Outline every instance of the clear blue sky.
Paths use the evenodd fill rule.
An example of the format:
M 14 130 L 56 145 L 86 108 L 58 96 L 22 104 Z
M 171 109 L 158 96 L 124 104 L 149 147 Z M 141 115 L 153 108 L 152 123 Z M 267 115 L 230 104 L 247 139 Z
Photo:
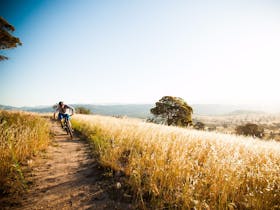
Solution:
M 142 0 L 136 1 L 52 0 L 22 0 L 1 0 L 0 15 L 17 28 L 14 35 L 20 38 L 23 44 L 21 47 L 0 52 L 11 58 L 7 61 L 0 62 L 0 104 L 17 106 L 54 104 L 62 99 L 66 103 L 153 103 L 165 95 L 183 97 L 188 103 L 229 104 L 280 103 L 280 97 L 278 93 L 280 89 L 280 2 L 275 0 L 260 1 L 256 0 L 248 1 L 243 0 L 227 1 L 160 1 Z

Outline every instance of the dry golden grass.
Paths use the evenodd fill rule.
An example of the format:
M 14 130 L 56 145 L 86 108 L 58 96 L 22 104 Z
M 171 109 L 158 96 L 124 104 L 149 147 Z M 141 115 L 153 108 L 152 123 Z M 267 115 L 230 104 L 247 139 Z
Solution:
M 280 209 L 280 143 L 272 141 L 266 142 L 256 139 L 224 134 L 157 125 L 134 120 L 97 116 L 75 115 L 73 119 L 73 127 L 91 139 L 100 157 L 101 163 L 114 169 L 124 171 L 128 176 L 131 187 L 144 208 L 146 199 L 154 208 L 181 209 Z
M 21 163 L 26 162 L 28 158 L 29 158 L 35 154 L 40 150 L 45 149 L 49 142 L 49 136 L 50 130 L 49 123 L 38 115 L 29 113 L 21 112 L 15 112 L 1 111 L 0 109 L 0 192 L 4 193 L 16 191 L 24 187 L 24 178 L 21 169 Z

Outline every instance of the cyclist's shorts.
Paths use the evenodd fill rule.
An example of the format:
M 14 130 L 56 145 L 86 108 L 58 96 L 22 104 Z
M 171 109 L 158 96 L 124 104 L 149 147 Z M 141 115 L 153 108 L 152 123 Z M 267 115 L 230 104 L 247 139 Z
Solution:
M 60 120 L 64 118 L 68 118 L 66 119 L 70 120 L 70 115 L 68 114 L 59 113 L 58 116 L 59 121 Z

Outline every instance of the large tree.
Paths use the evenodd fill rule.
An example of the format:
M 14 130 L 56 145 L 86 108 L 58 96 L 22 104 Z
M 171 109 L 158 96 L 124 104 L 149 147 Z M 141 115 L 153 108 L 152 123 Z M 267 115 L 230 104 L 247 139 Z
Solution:
M 17 47 L 17 46 L 22 44 L 19 38 L 12 36 L 11 34 L 15 29 L 12 25 L 7 22 L 4 18 L 0 17 L 0 50 L 8 49 Z M 5 56 L 3 56 L 5 55 L 0 55 L 0 61 L 6 60 L 9 58 Z
M 156 106 L 150 110 L 151 112 L 155 117 L 156 118 L 149 120 L 156 123 L 160 118 L 159 122 L 164 124 L 171 125 L 186 127 L 187 126 L 192 125 L 192 116 L 193 110 L 182 98 L 169 96 L 163 96 L 157 103 L 156 101 Z

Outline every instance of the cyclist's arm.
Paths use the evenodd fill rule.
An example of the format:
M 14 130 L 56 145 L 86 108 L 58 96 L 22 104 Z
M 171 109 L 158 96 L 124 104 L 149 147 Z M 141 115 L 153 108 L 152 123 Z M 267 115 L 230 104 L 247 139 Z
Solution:
M 72 113 L 70 114 L 73 115 L 75 114 L 75 108 L 69 105 L 67 105 L 67 108 L 71 110 Z
M 53 115 L 54 120 L 55 118 L 55 116 L 58 111 L 58 107 L 54 112 Z
M 75 108 L 71 106 L 69 106 L 69 109 L 71 109 L 72 113 L 73 116 L 75 113 Z
M 53 117 L 55 120 L 55 116 L 56 112 L 53 113 Z

